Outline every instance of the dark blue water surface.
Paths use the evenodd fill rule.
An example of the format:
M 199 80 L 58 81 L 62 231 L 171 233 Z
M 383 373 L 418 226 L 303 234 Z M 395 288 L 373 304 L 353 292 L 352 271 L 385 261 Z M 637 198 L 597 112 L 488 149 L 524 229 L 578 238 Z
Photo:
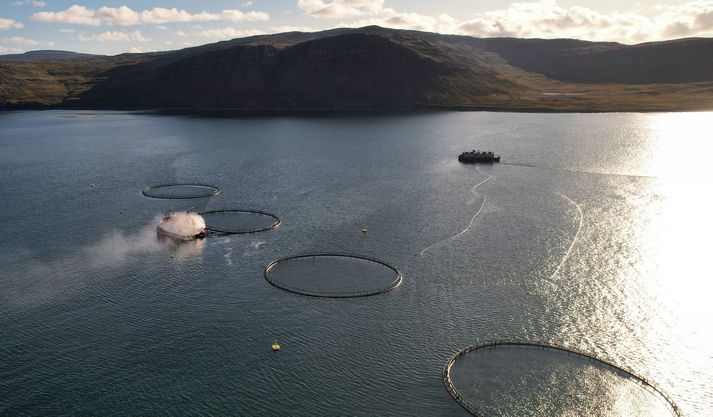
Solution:
M 710 113 L 557 115 L 493 113 L 437 113 L 352 116 L 217 118 L 109 112 L 0 112 L 0 416 L 120 415 L 467 416 L 440 381 L 443 364 L 456 350 L 489 338 L 519 338 L 566 344 L 627 366 L 659 384 L 689 416 L 713 416 L 713 306 L 709 265 L 711 233 Z M 659 399 L 623 386 L 632 382 L 612 372 L 579 371 L 554 357 L 527 356 L 539 381 L 510 352 L 491 355 L 471 371 L 461 365 L 458 382 L 471 401 L 498 415 L 538 415 L 538 409 L 572 416 L 581 410 L 649 410 Z M 288 293 L 270 285 L 262 276 L 263 267 L 275 259 L 307 252 L 348 252 L 384 260 L 404 273 L 403 285 L 388 293 L 357 299 L 322 299 Z M 191 208 L 197 211 L 225 208 L 265 210 L 283 219 L 279 228 L 257 234 L 218 236 L 183 245 L 157 242 L 154 229 L 164 212 Z M 178 182 L 212 183 L 222 190 L 217 196 L 194 200 L 156 200 L 140 194 L 148 185 Z M 497 152 L 503 161 L 493 166 L 461 165 L 456 155 L 473 147 Z M 541 378 L 569 379 L 597 389 L 544 390 Z M 618 406 L 599 408 L 594 394 L 609 389 Z M 276 337 L 283 347 L 277 354 L 269 348 Z M 524 374 L 517 382 L 502 379 Z

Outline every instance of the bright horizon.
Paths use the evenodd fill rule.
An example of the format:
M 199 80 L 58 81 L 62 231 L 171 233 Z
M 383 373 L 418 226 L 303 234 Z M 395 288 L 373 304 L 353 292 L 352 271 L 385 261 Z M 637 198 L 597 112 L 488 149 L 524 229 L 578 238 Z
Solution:
M 41 49 L 54 49 L 110 55 L 126 52 L 144 52 L 177 49 L 247 36 L 292 31 L 316 31 L 339 27 L 358 27 L 370 25 L 482 37 L 504 36 L 536 38 L 571 38 L 596 41 L 614 41 L 628 44 L 691 37 L 713 37 L 713 0 L 624 1 L 602 0 L 544 0 L 515 2 L 452 0 L 436 2 L 418 2 L 402 0 L 363 0 L 193 1 L 119 1 L 9 0 L 0 4 L 0 54 L 18 53 Z

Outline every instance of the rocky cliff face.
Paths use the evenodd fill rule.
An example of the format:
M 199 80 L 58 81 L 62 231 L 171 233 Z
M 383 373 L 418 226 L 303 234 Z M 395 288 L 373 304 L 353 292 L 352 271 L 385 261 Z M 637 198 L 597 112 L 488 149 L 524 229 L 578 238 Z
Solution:
M 175 107 L 240 107 L 249 105 L 264 89 L 269 75 L 267 70 L 275 60 L 278 53 L 277 49 L 268 45 L 240 46 L 224 50 L 192 54 L 180 58 L 167 57 L 115 68 L 100 75 L 92 87 L 77 97 L 75 104 L 102 107 L 132 108 Z
M 452 83 L 470 94 L 480 94 L 498 91 L 495 87 L 486 85 L 477 77 L 456 82 L 450 81 L 463 76 L 463 70 L 449 62 L 438 61 L 382 36 L 356 33 L 311 40 L 280 48 L 270 45 L 236 45 L 226 49 L 201 51 L 177 59 L 163 58 L 109 71 L 94 86 L 79 97 L 80 103 L 100 106 L 111 105 L 119 107 L 175 107 L 188 108 L 199 107 L 222 108 L 369 108 L 421 104 L 438 104 L 453 94 Z

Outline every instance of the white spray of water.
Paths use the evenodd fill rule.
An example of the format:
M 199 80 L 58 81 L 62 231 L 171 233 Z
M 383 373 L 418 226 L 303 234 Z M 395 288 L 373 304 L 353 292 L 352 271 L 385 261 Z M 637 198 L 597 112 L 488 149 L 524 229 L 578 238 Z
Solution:
M 207 245 L 212 247 L 215 246 L 224 246 L 231 243 L 232 242 L 231 238 L 226 236 L 227 237 L 215 237 L 211 238 L 207 244 Z
M 480 214 L 484 206 L 487 199 L 486 195 L 484 193 L 483 197 L 483 201 L 480 207 L 476 213 L 472 217 L 467 227 L 459 233 L 437 242 L 427 247 L 420 252 L 420 256 L 423 257 L 426 251 L 434 247 L 451 240 L 456 238 L 462 235 L 468 231 L 472 226 L 476 217 Z M 479 186 L 492 179 L 492 176 L 487 176 L 489 177 L 480 182 L 471 188 L 471 194 L 476 195 L 475 191 Z
M 261 248 L 266 242 L 262 240 L 253 240 L 243 252 L 242 256 L 244 257 L 248 257 L 257 255 L 261 253 L 262 252 Z
M 193 236 L 205 230 L 205 222 L 203 218 L 200 214 L 192 212 L 176 212 L 169 215 L 169 216 L 161 221 L 161 227 L 168 232 L 181 236 Z
M 129 257 L 143 253 L 154 252 L 159 250 L 163 247 L 156 237 L 156 232 L 154 224 L 160 220 L 158 216 L 153 224 L 147 225 L 138 232 L 134 234 L 126 234 L 121 231 L 114 231 L 106 235 L 97 243 L 84 249 L 94 267 L 116 266 L 125 262 Z
M 171 239 L 163 241 L 157 239 L 156 226 L 163 216 L 159 215 L 139 230 L 133 233 L 117 230 L 105 234 L 100 240 L 80 248 L 59 258 L 49 260 L 44 259 L 29 251 L 13 254 L 12 259 L 22 261 L 22 266 L 4 272 L 8 275 L 7 279 L 26 283 L 21 286 L 17 285 L 15 291 L 0 292 L 0 306 L 4 303 L 21 306 L 37 305 L 62 299 L 80 291 L 98 277 L 111 277 L 110 269 L 119 267 L 143 255 L 166 251 L 172 254 L 172 259 L 178 260 L 192 256 L 201 251 L 204 241 L 198 240 L 191 242 L 176 242 Z M 7 262 L 0 253 L 0 263 Z M 199 220 L 195 225 L 201 225 Z

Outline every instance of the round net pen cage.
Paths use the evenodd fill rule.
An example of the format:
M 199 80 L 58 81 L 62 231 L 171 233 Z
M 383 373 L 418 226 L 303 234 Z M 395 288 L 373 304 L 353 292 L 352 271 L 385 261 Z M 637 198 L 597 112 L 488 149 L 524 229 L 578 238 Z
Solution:
M 255 210 L 225 209 L 213 210 L 198 213 L 204 218 L 206 225 L 206 230 L 219 234 L 243 234 L 256 233 L 270 230 L 275 228 L 280 225 L 281 221 L 277 216 L 263 211 Z
M 681 411 L 670 396 L 660 387 L 629 369 L 591 354 L 563 346 L 543 342 L 512 340 L 495 340 L 477 344 L 459 351 L 446 362 L 442 374 L 444 384 L 453 399 L 472 415 L 480 417 L 493 416 L 560 415 L 654 416 L 683 416 Z
M 399 286 L 403 278 L 400 272 L 392 266 L 380 260 L 372 258 L 350 254 L 330 253 L 314 253 L 293 256 L 280 259 L 269 263 L 264 271 L 264 276 L 267 281 L 274 286 L 293 293 L 317 297 L 340 298 L 346 298 L 370 296 L 387 292 Z
M 206 184 L 190 183 L 176 183 L 174 184 L 162 184 L 149 186 L 142 190 L 142 194 L 147 197 L 159 199 L 191 199 L 204 198 L 214 196 L 220 193 L 220 189 L 216 186 Z

